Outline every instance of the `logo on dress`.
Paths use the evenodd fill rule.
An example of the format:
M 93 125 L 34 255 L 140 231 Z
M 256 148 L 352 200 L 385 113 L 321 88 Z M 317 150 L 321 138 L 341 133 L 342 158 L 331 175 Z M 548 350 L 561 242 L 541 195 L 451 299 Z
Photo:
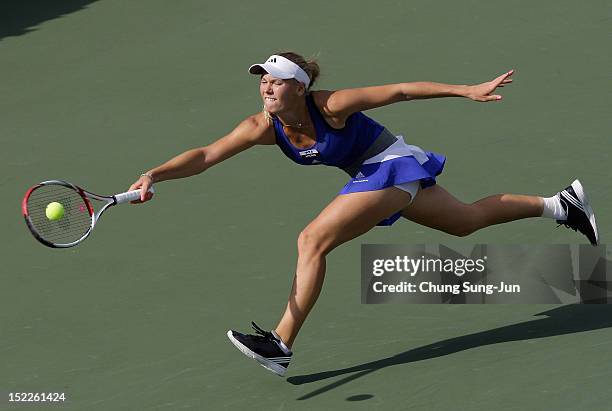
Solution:
M 311 158 L 316 157 L 320 154 L 319 153 L 316 149 L 310 149 L 308 150 L 300 151 L 299 154 L 302 158 Z
M 361 172 L 359 171 L 352 181 L 352 183 L 357 183 L 368 182 L 369 180 L 365 178 L 365 175 Z

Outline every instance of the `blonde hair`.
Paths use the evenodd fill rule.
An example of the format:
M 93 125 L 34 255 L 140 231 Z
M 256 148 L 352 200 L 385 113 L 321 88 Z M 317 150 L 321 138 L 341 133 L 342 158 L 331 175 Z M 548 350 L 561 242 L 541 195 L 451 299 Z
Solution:
M 307 60 L 301 55 L 291 51 L 287 51 L 283 52 L 278 52 L 273 54 L 279 55 L 286 58 L 290 60 L 304 70 L 310 79 L 310 83 L 306 91 L 308 92 L 311 88 L 317 79 L 320 75 L 320 68 L 317 61 L 313 57 Z M 263 110 L 264 116 L 269 124 L 273 122 L 271 115 L 266 111 L 264 105 Z
M 262 110 L 265 118 L 268 125 L 273 124 L 273 120 L 270 114 L 265 108 L 265 106 L 262 106 Z

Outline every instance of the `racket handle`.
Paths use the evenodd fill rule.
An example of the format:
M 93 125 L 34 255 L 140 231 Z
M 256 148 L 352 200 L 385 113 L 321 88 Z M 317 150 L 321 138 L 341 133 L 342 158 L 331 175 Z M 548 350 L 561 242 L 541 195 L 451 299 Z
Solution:
M 141 190 L 139 189 L 135 190 L 134 190 L 114 195 L 116 202 L 116 204 L 120 204 L 140 199 L 140 196 Z M 148 190 L 148 192 L 153 193 L 155 192 L 152 186 Z

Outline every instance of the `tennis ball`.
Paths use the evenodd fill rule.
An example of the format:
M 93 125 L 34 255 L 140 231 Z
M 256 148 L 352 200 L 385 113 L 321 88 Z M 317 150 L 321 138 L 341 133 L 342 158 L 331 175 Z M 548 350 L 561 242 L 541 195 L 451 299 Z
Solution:
M 46 216 L 49 220 L 54 221 L 61 219 L 64 215 L 64 208 L 62 204 L 58 202 L 52 202 L 47 205 L 46 210 Z

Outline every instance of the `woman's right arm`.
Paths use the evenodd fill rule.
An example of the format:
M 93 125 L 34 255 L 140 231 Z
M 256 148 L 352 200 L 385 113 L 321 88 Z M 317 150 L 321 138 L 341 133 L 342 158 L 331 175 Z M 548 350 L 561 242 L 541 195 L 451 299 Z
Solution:
M 230 133 L 207 146 L 189 150 L 150 170 L 143 174 L 135 183 L 130 186 L 130 190 L 141 189 L 141 199 L 135 203 L 148 201 L 153 195 L 147 191 L 153 183 L 192 176 L 201 173 L 212 166 L 227 159 L 232 156 L 255 145 L 275 143 L 274 134 L 261 114 L 256 114 L 243 121 Z

